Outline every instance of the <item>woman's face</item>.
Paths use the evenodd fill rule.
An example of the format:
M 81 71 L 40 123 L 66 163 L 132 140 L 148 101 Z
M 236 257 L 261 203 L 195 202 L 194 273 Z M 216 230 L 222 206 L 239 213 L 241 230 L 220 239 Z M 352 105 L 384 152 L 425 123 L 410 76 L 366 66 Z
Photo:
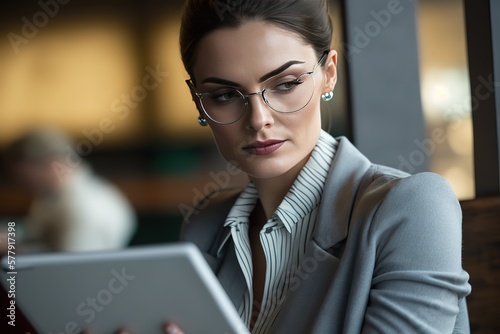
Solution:
M 325 68 L 319 67 L 313 72 L 314 84 L 313 95 L 309 103 L 302 110 L 292 113 L 278 113 L 265 104 L 260 94 L 249 97 L 249 108 L 240 120 L 228 125 L 222 125 L 214 122 L 206 117 L 219 150 L 224 158 L 254 178 L 273 178 L 295 170 L 300 170 L 307 160 L 318 139 L 321 127 L 320 106 L 321 94 L 332 91 L 336 82 L 336 53 L 332 50 L 326 60 Z M 249 21 L 234 29 L 219 29 L 205 36 L 200 42 L 197 48 L 196 60 L 193 70 L 197 92 L 202 93 L 229 87 L 237 89 L 245 94 L 263 90 L 262 78 L 271 73 L 290 78 L 312 70 L 319 60 L 312 46 L 306 44 L 296 34 L 271 24 L 259 21 Z

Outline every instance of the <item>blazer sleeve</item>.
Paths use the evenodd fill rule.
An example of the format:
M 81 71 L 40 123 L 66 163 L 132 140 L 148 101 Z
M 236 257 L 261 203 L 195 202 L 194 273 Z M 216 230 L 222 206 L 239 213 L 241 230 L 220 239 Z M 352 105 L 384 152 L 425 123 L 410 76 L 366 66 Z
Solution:
M 422 173 L 401 180 L 388 192 L 374 216 L 370 229 L 370 238 L 367 242 L 372 243 L 371 248 L 376 250 L 375 266 L 362 333 L 452 333 L 459 311 L 459 304 L 466 295 L 470 293 L 469 276 L 461 267 L 461 209 L 455 195 L 447 181 L 432 173 Z

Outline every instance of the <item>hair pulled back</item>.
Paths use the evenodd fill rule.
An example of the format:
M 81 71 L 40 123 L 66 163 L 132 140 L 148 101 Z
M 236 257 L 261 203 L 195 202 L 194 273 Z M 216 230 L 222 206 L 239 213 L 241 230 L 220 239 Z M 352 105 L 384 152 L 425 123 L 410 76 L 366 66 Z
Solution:
M 319 58 L 325 52 L 329 51 L 333 32 L 331 20 L 328 14 L 327 0 L 187 0 L 181 24 L 180 37 L 180 48 L 182 60 L 185 68 L 189 75 L 193 78 L 192 71 L 196 57 L 196 48 L 201 39 L 208 34 L 218 29 L 225 28 L 237 28 L 246 21 L 253 20 L 268 22 L 295 33 L 301 37 L 305 43 L 311 45 L 315 50 Z

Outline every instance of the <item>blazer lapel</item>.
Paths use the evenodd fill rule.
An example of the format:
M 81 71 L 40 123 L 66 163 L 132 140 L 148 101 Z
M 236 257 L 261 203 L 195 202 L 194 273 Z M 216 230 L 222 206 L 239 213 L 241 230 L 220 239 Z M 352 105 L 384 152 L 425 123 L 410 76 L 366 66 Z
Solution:
M 332 286 L 334 278 L 338 270 L 344 270 L 340 266 L 340 260 L 343 247 L 343 241 L 347 238 L 350 218 L 358 191 L 362 186 L 363 177 L 372 165 L 346 138 L 342 137 L 339 140 L 339 145 L 330 169 L 326 182 L 315 228 L 313 234 L 313 241 L 309 244 L 303 260 L 291 282 L 290 288 L 279 314 L 271 329 L 271 333 L 289 333 L 293 332 L 308 333 L 314 327 L 324 299 L 325 289 Z M 330 319 L 332 323 L 341 321 L 342 309 L 335 314 L 332 314 Z
M 291 279 L 290 288 L 284 300 L 280 301 L 283 304 L 279 314 L 272 326 L 270 332 L 273 333 L 309 333 L 317 316 L 321 311 L 321 307 L 325 294 L 325 288 L 331 285 L 332 280 L 339 266 L 340 261 L 337 257 L 333 256 L 321 248 L 314 241 L 308 244 L 306 253 L 302 262 L 296 273 Z
M 237 310 L 240 305 L 246 289 L 246 282 L 238 262 L 235 251 L 229 228 L 223 226 L 225 220 L 229 212 L 240 193 L 244 188 L 237 187 L 219 191 L 209 195 L 204 199 L 200 203 L 186 219 L 183 225 L 181 236 L 181 240 L 186 240 L 195 243 L 218 278 L 223 287 Z M 204 214 L 199 214 L 202 209 Z
M 218 279 L 236 308 L 238 310 L 242 302 L 245 292 L 247 288 L 245 278 L 241 269 L 240 268 L 237 258 L 234 245 L 232 238 L 230 237 L 225 246 L 225 255 L 222 256 L 222 261 L 219 272 L 217 274 Z
M 344 137 L 339 137 L 339 145 L 333 161 L 326 181 L 321 204 L 320 204 L 317 221 L 313 236 L 314 239 L 321 248 L 326 249 L 331 248 L 343 240 L 347 237 L 350 217 L 358 190 L 360 187 L 363 177 L 371 165 L 370 161 L 365 157 L 352 145 L 348 139 Z

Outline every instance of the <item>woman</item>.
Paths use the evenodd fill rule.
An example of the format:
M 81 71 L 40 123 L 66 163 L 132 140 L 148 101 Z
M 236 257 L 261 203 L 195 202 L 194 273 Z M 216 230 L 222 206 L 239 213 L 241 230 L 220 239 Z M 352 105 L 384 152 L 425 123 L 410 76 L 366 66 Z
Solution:
M 449 184 L 437 175 L 426 173 L 411 176 L 390 168 L 372 164 L 345 138 L 333 138 L 321 129 L 320 100 L 332 99 L 337 77 L 337 52 L 330 49 L 332 29 L 325 0 L 246 0 L 230 1 L 188 0 L 183 18 L 180 37 L 182 59 L 190 78 L 187 82 L 198 109 L 200 126 L 209 126 L 222 156 L 249 176 L 251 182 L 241 193 L 218 192 L 206 200 L 184 224 L 183 239 L 196 243 L 202 251 L 243 319 L 253 333 L 445 333 L 469 331 L 465 300 L 470 291 L 467 274 L 461 268 L 461 210 Z M 168 330 L 182 332 L 174 324 Z

